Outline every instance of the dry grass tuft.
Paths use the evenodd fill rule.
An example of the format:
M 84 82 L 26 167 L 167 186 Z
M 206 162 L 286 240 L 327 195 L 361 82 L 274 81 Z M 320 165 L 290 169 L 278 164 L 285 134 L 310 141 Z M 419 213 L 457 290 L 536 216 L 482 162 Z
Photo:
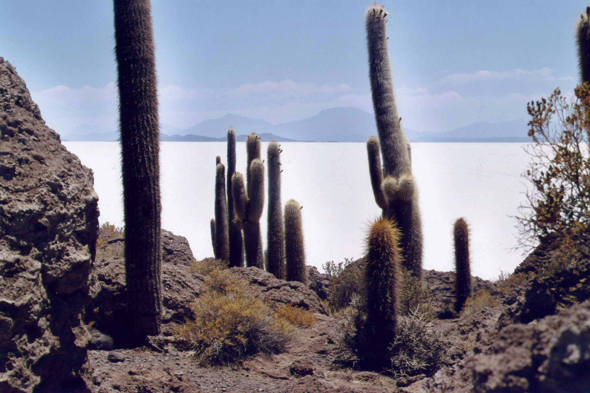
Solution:
M 467 316 L 472 315 L 478 312 L 487 307 L 492 308 L 498 306 L 499 302 L 497 298 L 492 295 L 486 290 L 480 290 L 473 297 L 468 298 L 461 312 L 461 316 Z
M 308 328 L 314 326 L 317 321 L 317 319 L 313 313 L 307 310 L 289 304 L 281 307 L 276 310 L 277 316 L 287 321 L 293 325 L 300 328 Z

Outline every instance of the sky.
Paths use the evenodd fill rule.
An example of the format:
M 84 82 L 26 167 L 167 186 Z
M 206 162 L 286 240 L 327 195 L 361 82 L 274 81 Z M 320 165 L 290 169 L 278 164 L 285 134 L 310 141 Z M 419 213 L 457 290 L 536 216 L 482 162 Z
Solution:
M 221 117 L 229 113 L 263 119 L 274 124 L 307 118 L 332 107 L 356 107 L 372 113 L 363 14 L 372 1 L 332 0 L 262 1 L 152 0 L 161 121 L 164 125 L 185 129 L 204 120 Z M 549 94 L 558 86 L 567 94 L 572 91 L 578 80 L 575 40 L 575 22 L 588 3 L 576 0 L 545 1 L 400 0 L 385 3 L 389 16 L 388 28 L 392 74 L 399 111 L 407 128 L 420 131 L 444 131 L 482 121 L 499 122 L 527 118 L 526 103 Z M 0 0 L 0 55 L 13 64 L 26 83 L 49 126 L 63 134 L 74 133 L 82 129 L 108 133 L 117 130 L 117 101 L 112 0 Z

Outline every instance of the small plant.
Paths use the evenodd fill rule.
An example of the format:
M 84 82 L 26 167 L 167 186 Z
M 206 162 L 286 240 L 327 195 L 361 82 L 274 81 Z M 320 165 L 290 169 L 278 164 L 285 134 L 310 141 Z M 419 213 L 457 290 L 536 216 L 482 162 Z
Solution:
M 520 286 L 531 279 L 535 274 L 531 272 L 528 274 L 522 273 L 512 274 L 501 271 L 500 275 L 495 281 L 498 291 L 504 295 L 508 294 L 511 290 Z
M 196 273 L 200 274 L 204 276 L 209 276 L 213 271 L 218 270 L 227 269 L 227 263 L 223 261 L 215 259 L 209 258 L 199 261 L 194 261 L 190 269 L 190 273 Z
M 480 311 L 485 308 L 491 308 L 495 307 L 499 305 L 499 301 L 496 297 L 492 295 L 486 290 L 480 290 L 474 296 L 467 299 L 463 308 L 461 312 L 461 317 L 472 315 Z
M 363 303 L 366 296 L 366 287 L 364 273 L 364 264 L 361 260 L 355 263 L 351 260 L 346 260 L 337 264 L 333 262 L 329 262 L 324 266 L 324 270 L 333 277 L 330 286 L 330 291 L 328 299 L 328 308 L 331 313 L 337 313 L 350 306 L 352 301 L 355 296 L 359 297 Z
M 179 327 L 176 335 L 188 341 L 195 352 L 199 363 L 205 365 L 230 364 L 257 353 L 272 354 L 282 352 L 290 338 L 290 334 L 293 329 L 292 325 L 280 317 L 261 301 L 249 292 L 247 282 L 238 278 L 231 270 L 212 269 L 205 282 L 205 286 L 202 294 L 193 304 L 191 308 L 195 316 L 195 320 L 189 320 Z
M 293 325 L 300 328 L 305 328 L 312 327 L 317 322 L 317 318 L 315 317 L 313 313 L 305 309 L 288 304 L 277 309 L 276 312 L 279 318 L 281 318 L 287 321 Z
M 444 334 L 435 330 L 428 316 L 423 314 L 417 310 L 407 315 L 398 318 L 397 329 L 397 333 L 393 344 L 390 348 L 391 364 L 390 372 L 396 377 L 406 377 L 424 374 L 428 376 L 432 375 L 440 368 L 451 364 L 456 354 L 457 350 L 453 351 L 450 341 L 445 338 Z
M 333 261 L 329 261 L 323 264 L 322 267 L 325 273 L 331 278 L 337 278 L 340 274 L 344 272 L 344 270 L 354 262 L 352 258 L 345 258 L 344 261 L 336 263 Z

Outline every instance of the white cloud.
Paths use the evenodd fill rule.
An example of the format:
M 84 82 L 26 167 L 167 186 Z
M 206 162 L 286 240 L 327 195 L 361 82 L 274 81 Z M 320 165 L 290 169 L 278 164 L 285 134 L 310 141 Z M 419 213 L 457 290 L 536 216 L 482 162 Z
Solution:
M 285 96 L 301 96 L 324 95 L 340 94 L 352 91 L 351 87 L 345 84 L 333 85 L 319 85 L 304 83 L 300 83 L 290 80 L 285 80 L 278 82 L 267 81 L 257 84 L 244 84 L 235 89 L 230 90 L 228 95 L 233 96 L 246 96 L 266 94 Z

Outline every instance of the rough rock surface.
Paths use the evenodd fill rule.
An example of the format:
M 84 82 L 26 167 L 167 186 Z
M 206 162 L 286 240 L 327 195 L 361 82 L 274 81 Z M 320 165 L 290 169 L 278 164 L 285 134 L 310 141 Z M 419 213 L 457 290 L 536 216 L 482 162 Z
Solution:
M 124 238 L 122 233 L 118 231 L 107 231 L 102 227 L 98 244 L 96 261 L 93 268 L 96 278 L 93 288 L 93 296 L 87 307 L 85 321 L 101 332 L 112 337 L 117 347 L 126 347 L 125 333 L 120 323 L 125 315 L 125 275 L 124 252 Z M 190 271 L 194 260 L 190 247 L 186 238 L 175 235 L 168 231 L 162 230 L 162 259 L 163 321 L 165 325 L 183 322 L 185 318 L 192 316 L 190 305 L 200 294 L 203 281 L 203 277 Z M 169 333 L 169 328 L 164 330 Z
M 508 325 L 489 340 L 492 344 L 479 354 L 472 355 L 453 367 L 440 370 L 433 378 L 424 382 L 423 389 L 429 392 L 446 392 L 451 390 L 455 392 L 526 392 L 552 393 L 563 392 L 574 393 L 590 391 L 590 374 L 587 372 L 590 366 L 590 300 L 563 311 L 556 315 L 544 318 L 536 323 Z
M 81 326 L 81 315 L 89 288 L 89 271 L 95 252 L 95 245 L 98 233 L 98 198 L 93 188 L 93 173 L 81 164 L 79 159 L 63 146 L 57 133 L 47 127 L 36 104 L 32 100 L 24 82 L 10 63 L 0 57 L 0 343 L 0 392 L 43 392 L 76 390 L 84 392 L 85 386 L 82 379 L 87 363 L 87 330 Z
M 320 273 L 318 269 L 314 266 L 308 266 L 309 284 L 310 289 L 314 291 L 318 297 L 322 300 L 327 300 L 329 295 L 330 289 L 330 276 L 326 274 Z
M 232 271 L 236 273 L 239 277 L 249 282 L 250 287 L 255 295 L 260 297 L 264 302 L 275 308 L 283 305 L 290 304 L 317 313 L 327 314 L 317 295 L 305 285 L 299 282 L 282 280 L 278 279 L 271 274 L 256 268 L 250 267 L 244 267 L 242 268 L 232 268 Z

